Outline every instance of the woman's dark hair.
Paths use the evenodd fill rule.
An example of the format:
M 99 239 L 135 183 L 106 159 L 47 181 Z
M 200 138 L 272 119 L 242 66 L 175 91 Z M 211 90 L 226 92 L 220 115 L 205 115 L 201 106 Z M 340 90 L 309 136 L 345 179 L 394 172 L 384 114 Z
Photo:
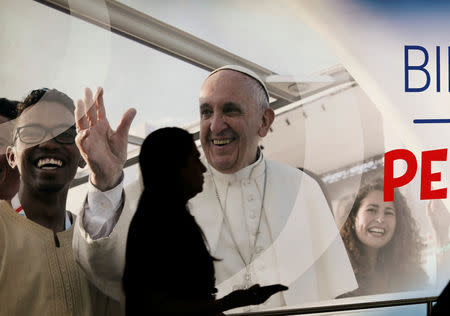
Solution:
M 180 168 L 186 165 L 187 159 L 193 150 L 194 142 L 192 135 L 185 130 L 175 127 L 166 127 L 157 130 L 148 135 L 141 147 L 139 158 L 139 162 L 144 183 L 145 188 L 165 188 L 169 187 L 174 188 L 177 183 L 179 177 L 178 173 Z
M 15 119 L 17 116 L 17 106 L 19 102 L 17 101 L 9 100 L 5 98 L 0 98 L 0 115 L 5 117 L 11 120 Z
M 424 244 L 420 236 L 418 227 L 415 220 L 412 216 L 411 211 L 407 204 L 405 199 L 398 189 L 394 190 L 394 203 L 396 218 L 396 225 L 393 237 L 387 245 L 380 249 L 378 253 L 376 270 L 385 272 L 389 276 L 394 277 L 394 273 L 406 273 L 405 267 L 414 267 L 418 268 L 421 262 L 421 252 L 424 247 Z M 382 179 L 378 179 L 361 187 L 359 191 L 354 198 L 354 204 L 349 203 L 350 211 L 347 219 L 340 232 L 350 258 L 357 280 L 365 276 L 367 264 L 363 261 L 362 244 L 358 238 L 355 231 L 355 219 L 362 202 L 371 192 L 376 191 L 384 192 L 384 184 Z

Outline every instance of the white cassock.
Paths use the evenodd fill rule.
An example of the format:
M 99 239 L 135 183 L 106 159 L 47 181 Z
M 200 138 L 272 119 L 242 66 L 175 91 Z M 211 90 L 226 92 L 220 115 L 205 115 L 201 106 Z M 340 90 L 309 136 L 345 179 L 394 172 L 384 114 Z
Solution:
M 233 174 L 222 174 L 209 165 L 202 192 L 188 202 L 191 212 L 203 230 L 208 241 L 212 255 L 223 260 L 215 262 L 216 286 L 219 290 L 218 297 L 222 297 L 237 288 L 257 283 L 264 285 L 279 283 L 289 286 L 289 290 L 273 296 L 264 304 L 250 309 L 256 311 L 287 305 L 291 306 L 309 302 L 333 299 L 338 295 L 357 288 L 356 280 L 344 246 L 326 200 L 320 187 L 311 177 L 299 170 L 289 166 L 265 159 L 261 156 L 257 162 Z M 250 310 L 246 308 L 232 311 L 234 312 Z

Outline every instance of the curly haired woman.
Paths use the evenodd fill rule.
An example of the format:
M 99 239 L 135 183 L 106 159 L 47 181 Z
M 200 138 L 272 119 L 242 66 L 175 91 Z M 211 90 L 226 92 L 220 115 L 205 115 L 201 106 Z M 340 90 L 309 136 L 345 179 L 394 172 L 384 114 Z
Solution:
M 349 205 L 350 209 L 348 217 L 340 232 L 347 249 L 359 286 L 357 290 L 338 296 L 345 297 L 422 289 L 427 285 L 428 278 L 421 266 L 421 252 L 424 246 L 419 234 L 418 227 L 404 198 L 398 190 L 395 191 L 393 202 L 383 202 L 383 180 L 378 180 L 361 187 L 355 198 L 354 203 Z

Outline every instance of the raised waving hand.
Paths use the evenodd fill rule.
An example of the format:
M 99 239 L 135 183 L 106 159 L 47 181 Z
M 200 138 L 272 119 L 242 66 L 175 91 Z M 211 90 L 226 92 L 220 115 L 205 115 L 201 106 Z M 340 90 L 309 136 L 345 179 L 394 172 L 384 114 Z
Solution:
M 99 87 L 94 97 L 90 88 L 85 88 L 84 100 L 78 100 L 75 111 L 76 125 L 78 132 L 76 139 L 76 143 L 83 158 L 89 166 L 91 170 L 91 180 L 92 184 L 102 191 L 109 190 L 119 183 L 122 175 L 123 167 L 127 158 L 127 150 L 129 129 L 137 111 L 133 108 L 128 109 L 123 115 L 121 121 L 116 130 L 112 129 L 106 117 L 106 113 L 103 98 L 103 89 Z

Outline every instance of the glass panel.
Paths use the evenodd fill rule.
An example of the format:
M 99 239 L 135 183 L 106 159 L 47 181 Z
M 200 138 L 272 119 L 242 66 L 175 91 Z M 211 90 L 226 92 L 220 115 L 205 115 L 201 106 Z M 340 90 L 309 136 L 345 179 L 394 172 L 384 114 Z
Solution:
M 117 126 L 124 111 L 130 107 L 135 107 L 138 113 L 133 124 L 134 132 L 142 134 L 146 126 L 156 127 L 170 124 L 181 126 L 198 120 L 198 90 L 207 73 L 201 69 L 127 39 L 36 2 L 20 1 L 7 1 L 3 6 L 0 15 L 2 19 L 1 79 L 0 96 L 20 100 L 32 90 L 43 87 L 55 88 L 66 93 L 75 100 L 82 98 L 84 86 L 95 90 L 97 86 L 103 86 L 107 114 L 113 127 Z
M 251 1 L 242 1 L 220 2 L 203 0 L 192 3 L 181 0 L 167 2 L 139 0 L 122 0 L 121 2 L 153 17 L 253 62 L 283 75 L 307 75 L 339 63 L 335 56 L 316 34 L 302 21 L 299 9 L 293 2 Z

